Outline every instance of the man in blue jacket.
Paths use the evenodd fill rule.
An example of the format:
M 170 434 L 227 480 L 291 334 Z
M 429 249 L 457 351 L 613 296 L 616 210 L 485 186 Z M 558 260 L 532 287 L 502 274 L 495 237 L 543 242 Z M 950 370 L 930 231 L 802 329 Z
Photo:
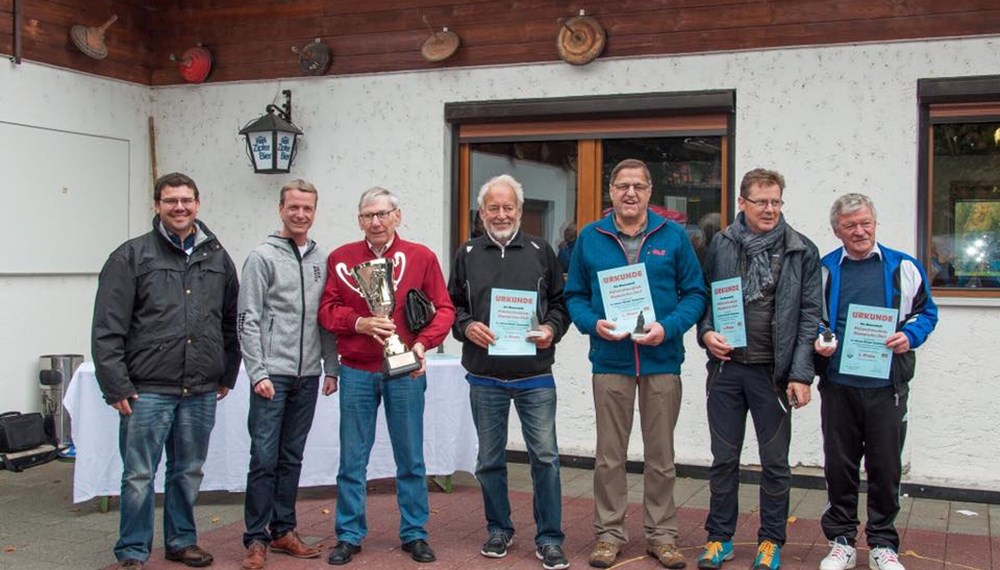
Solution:
M 899 510 L 899 491 L 902 468 L 901 453 L 905 438 L 909 382 L 914 373 L 915 357 L 913 350 L 923 344 L 935 327 L 938 317 L 927 277 L 917 260 L 876 242 L 877 217 L 873 202 L 866 195 L 852 193 L 837 198 L 830 210 L 830 221 L 834 232 L 844 245 L 822 258 L 824 285 L 824 322 L 840 339 L 815 340 L 815 350 L 820 356 L 817 371 L 820 376 L 821 412 L 828 504 L 820 523 L 831 544 L 831 551 L 821 563 L 820 570 L 843 570 L 855 567 L 860 458 L 864 455 L 868 486 L 866 536 L 869 547 L 869 566 L 875 570 L 904 570 L 898 559 L 899 536 L 893 523 Z M 888 369 L 884 373 L 857 368 L 843 361 L 844 354 L 857 351 L 846 325 L 851 315 L 875 314 L 865 307 L 895 309 L 894 332 L 885 339 L 885 349 L 892 354 Z
M 680 370 L 684 355 L 683 334 L 700 318 L 706 307 L 706 290 L 696 255 L 683 227 L 648 210 L 652 187 L 649 169 L 642 161 L 627 158 L 612 169 L 609 190 L 614 212 L 582 229 L 574 249 L 565 292 L 571 319 L 580 331 L 591 336 L 590 354 L 597 434 L 594 481 L 596 545 L 589 559 L 590 566 L 605 568 L 612 566 L 627 539 L 623 524 L 627 504 L 626 459 L 637 391 L 644 448 L 644 524 L 648 553 L 668 568 L 683 568 L 686 562 L 677 547 L 678 521 L 673 497 L 675 478 L 673 435 L 681 404 Z M 630 335 L 630 330 L 618 330 L 605 313 L 597 272 L 640 264 L 646 272 L 656 320 L 645 324 L 645 335 Z

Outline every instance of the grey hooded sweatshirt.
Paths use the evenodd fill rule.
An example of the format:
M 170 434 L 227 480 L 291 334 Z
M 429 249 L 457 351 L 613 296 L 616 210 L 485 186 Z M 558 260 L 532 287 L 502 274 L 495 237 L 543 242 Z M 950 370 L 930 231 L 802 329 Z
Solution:
M 253 385 L 273 375 L 302 376 L 315 376 L 323 372 L 328 376 L 340 376 L 335 336 L 319 326 L 317 319 L 318 306 L 325 285 L 327 252 L 310 239 L 302 255 L 294 242 L 275 233 L 250 253 L 243 266 L 238 308 L 238 330 L 246 371 Z

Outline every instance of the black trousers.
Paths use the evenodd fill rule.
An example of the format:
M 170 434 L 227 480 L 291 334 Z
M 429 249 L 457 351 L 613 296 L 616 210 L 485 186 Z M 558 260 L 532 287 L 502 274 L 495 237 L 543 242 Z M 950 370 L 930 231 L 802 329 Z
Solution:
M 771 367 L 766 365 L 746 365 L 733 361 L 722 363 L 710 361 L 708 365 L 707 409 L 713 459 L 710 471 L 710 508 L 705 525 L 709 541 L 730 541 L 736 532 L 739 510 L 739 470 L 748 412 L 752 417 L 757 439 L 761 471 L 759 490 L 760 527 L 758 533 L 758 542 L 768 539 L 780 545 L 785 544 L 791 481 L 791 474 L 788 460 L 791 429 L 791 413 L 785 401 L 786 396 L 778 391 L 772 379 Z
M 864 455 L 868 486 L 866 535 L 869 547 L 889 546 L 898 551 L 899 537 L 894 524 L 899 510 L 899 492 L 902 467 L 901 454 L 906 434 L 907 396 L 905 389 L 897 398 L 895 387 L 865 389 L 846 386 L 827 381 L 820 384 L 822 432 L 824 437 L 825 465 L 824 469 L 828 495 L 828 506 L 821 519 L 824 534 L 830 541 L 843 536 L 852 547 L 856 543 L 858 520 L 859 471 L 861 459 Z

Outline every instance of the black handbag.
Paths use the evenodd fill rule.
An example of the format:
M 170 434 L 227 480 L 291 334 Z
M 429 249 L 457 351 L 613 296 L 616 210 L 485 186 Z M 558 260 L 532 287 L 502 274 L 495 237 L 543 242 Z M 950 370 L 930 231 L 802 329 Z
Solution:
M 43 416 L 39 413 L 33 413 L 23 414 L 19 412 L 7 412 L 0 415 L 0 452 L 5 453 L 17 452 L 32 449 L 50 442 L 45 432 Z
M 436 310 L 433 304 L 427 296 L 419 289 L 414 288 L 409 290 L 406 296 L 406 300 L 404 310 L 407 327 L 413 332 L 417 333 L 429 324 L 435 314 Z

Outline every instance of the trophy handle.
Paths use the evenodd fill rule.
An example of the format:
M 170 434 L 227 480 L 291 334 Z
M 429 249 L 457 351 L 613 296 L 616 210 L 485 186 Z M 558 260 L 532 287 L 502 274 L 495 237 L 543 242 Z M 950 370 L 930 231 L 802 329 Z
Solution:
M 364 297 L 359 288 L 354 286 L 351 282 L 350 273 L 345 263 L 341 262 L 336 264 L 335 269 L 337 276 L 352 290 L 360 296 Z

